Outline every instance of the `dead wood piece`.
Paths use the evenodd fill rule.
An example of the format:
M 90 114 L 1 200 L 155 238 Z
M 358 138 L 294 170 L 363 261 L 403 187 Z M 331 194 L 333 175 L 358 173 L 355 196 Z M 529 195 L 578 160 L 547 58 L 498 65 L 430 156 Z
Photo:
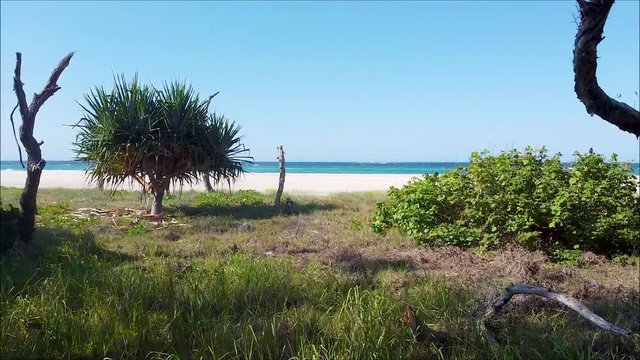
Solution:
M 274 203 L 278 209 L 281 205 L 281 198 L 284 187 L 285 181 L 285 153 L 282 145 L 277 147 L 278 153 L 279 168 L 280 172 L 279 179 L 279 183 Z
M 619 327 L 608 322 L 594 313 L 579 301 L 563 293 L 557 292 L 549 288 L 545 288 L 541 287 L 523 284 L 508 286 L 504 293 L 492 303 L 483 316 L 483 323 L 486 325 L 488 321 L 504 308 L 514 295 L 519 294 L 540 296 L 557 301 L 573 310 L 593 324 L 603 329 L 620 335 L 628 338 L 633 332 Z

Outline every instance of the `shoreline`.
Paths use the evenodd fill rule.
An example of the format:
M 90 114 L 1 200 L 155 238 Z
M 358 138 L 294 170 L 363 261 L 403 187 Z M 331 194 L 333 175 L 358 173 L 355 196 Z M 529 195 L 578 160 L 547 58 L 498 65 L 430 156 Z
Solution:
M 343 174 L 309 173 L 293 173 L 286 175 L 284 191 L 317 195 L 325 195 L 342 192 L 387 191 L 391 186 L 400 187 L 404 185 L 412 179 L 422 175 L 410 174 Z M 84 171 L 78 170 L 44 170 L 41 177 L 40 188 L 56 188 L 85 189 L 96 188 L 96 184 L 91 184 L 86 181 Z M 279 173 L 246 173 L 235 183 L 231 184 L 230 190 L 243 190 L 251 189 L 262 192 L 269 190 L 276 190 L 278 186 Z M 16 187 L 21 188 L 25 185 L 26 171 L 2 170 L 0 174 L 0 185 L 4 187 Z M 126 182 L 117 189 L 126 190 L 141 190 L 138 184 Z M 191 186 L 185 185 L 182 190 L 206 191 L 203 183 L 198 183 Z M 216 189 L 229 190 L 229 186 L 216 185 Z
M 292 173 L 286 175 L 284 192 L 314 195 L 326 195 L 345 192 L 388 191 L 391 186 L 399 188 L 403 186 L 413 179 L 422 177 L 422 175 L 410 174 L 340 174 L 318 173 Z M 88 183 L 85 178 L 85 172 L 81 170 L 45 170 L 41 177 L 40 188 L 91 189 L 97 188 L 96 184 Z M 229 187 L 226 183 L 215 186 L 216 190 L 254 190 L 262 192 L 270 190 L 274 191 L 278 188 L 279 173 L 245 173 L 241 178 Z M 26 171 L 0 170 L 0 186 L 7 187 L 23 188 L 26 180 Z M 137 184 L 130 181 L 126 181 L 116 189 L 121 190 L 140 191 L 141 187 Z M 181 191 L 206 191 L 204 183 L 200 182 L 193 185 L 185 185 Z M 179 186 L 171 186 L 170 191 L 180 191 Z M 635 175 L 635 180 L 640 186 L 640 176 Z M 640 187 L 636 191 L 640 193 Z

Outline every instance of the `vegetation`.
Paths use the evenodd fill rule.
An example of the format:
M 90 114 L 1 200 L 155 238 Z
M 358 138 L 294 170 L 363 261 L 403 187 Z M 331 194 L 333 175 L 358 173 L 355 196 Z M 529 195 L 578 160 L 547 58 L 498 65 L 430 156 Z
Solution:
M 0 253 L 12 247 L 17 239 L 18 233 L 17 223 L 20 216 L 20 213 L 18 208 L 10 204 L 5 207 L 0 200 Z
M 198 207 L 210 207 L 230 205 L 258 205 L 263 204 L 267 201 L 264 195 L 254 190 L 241 190 L 236 192 L 213 192 L 200 194 L 193 200 L 193 206 Z
M 371 224 L 374 231 L 381 233 L 395 227 L 403 234 L 426 244 L 435 245 L 450 245 L 495 249 L 515 242 L 529 248 L 549 251 L 560 250 L 587 250 L 610 255 L 631 252 L 640 243 L 640 205 L 631 168 L 627 164 L 618 163 L 614 154 L 608 163 L 603 156 L 591 152 L 584 154 L 575 153 L 575 160 L 568 169 L 561 164 L 559 153 L 548 158 L 546 149 L 536 150 L 528 148 L 523 152 L 512 150 L 493 157 L 487 152 L 473 153 L 468 168 L 445 173 L 428 175 L 401 188 L 391 188 L 387 201 L 378 203 Z
M 111 193 L 95 190 L 41 189 L 39 199 L 38 230 L 30 244 L 19 243 L 0 258 L 0 358 L 21 358 L 228 359 L 492 359 L 632 359 L 640 348 L 638 338 L 624 340 L 594 328 L 565 309 L 539 299 L 516 300 L 494 325 L 498 346 L 492 346 L 477 323 L 488 303 L 509 283 L 524 282 L 551 287 L 580 299 L 598 314 L 636 332 L 640 318 L 637 270 L 637 256 L 616 262 L 582 251 L 579 267 L 565 267 L 544 254 L 512 248 L 480 255 L 453 247 L 428 249 L 395 232 L 381 238 L 364 225 L 375 204 L 385 198 L 383 193 L 345 194 L 319 198 L 290 195 L 295 201 L 291 215 L 282 215 L 271 206 L 244 204 L 234 199 L 263 195 L 252 192 L 225 194 L 227 201 L 195 207 L 207 194 L 189 192 L 168 197 L 163 221 L 134 215 L 143 206 L 138 193 L 122 191 Z M 422 323 L 439 332 L 437 337 L 419 340 L 401 320 L 408 304 Z M 16 204 L 20 190 L 2 188 L 3 205 Z M 77 215 L 86 207 L 112 211 L 105 217 L 88 215 L 87 222 Z
M 113 91 L 108 92 L 99 86 L 85 96 L 86 105 L 82 107 L 86 115 L 74 126 L 80 130 L 75 145 L 78 159 L 88 162 L 89 179 L 117 187 L 129 178 L 137 182 L 155 199 L 150 213 L 156 215 L 161 212 L 164 195 L 171 184 L 190 184 L 205 177 L 212 177 L 215 182 L 235 180 L 242 172 L 242 163 L 250 160 L 239 136 L 239 127 L 222 116 L 207 111 L 212 97 L 207 100 L 201 100 L 192 88 L 177 82 L 166 84 L 160 91 L 149 85 L 139 84 L 136 76 L 130 83 L 121 77 L 115 80 Z

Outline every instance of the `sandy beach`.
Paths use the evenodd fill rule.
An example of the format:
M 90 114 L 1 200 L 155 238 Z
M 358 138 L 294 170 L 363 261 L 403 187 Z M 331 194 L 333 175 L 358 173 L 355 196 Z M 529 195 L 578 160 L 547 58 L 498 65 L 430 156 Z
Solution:
M 419 176 L 412 174 L 286 174 L 285 192 L 290 192 L 319 195 L 343 192 L 372 191 L 386 191 L 390 186 L 401 187 L 414 177 Z M 83 171 L 61 170 L 44 170 L 41 179 L 40 188 L 91 188 L 96 186 L 86 182 Z M 278 187 L 278 173 L 247 173 L 241 179 L 231 186 L 231 190 L 252 189 L 259 191 L 274 190 Z M 4 170 L 0 172 L 0 185 L 8 187 L 24 187 L 26 176 L 26 171 Z M 193 187 L 185 186 L 184 190 L 205 191 L 204 184 L 198 184 Z M 138 190 L 139 186 L 133 184 L 125 183 L 122 189 Z M 224 189 L 228 189 L 225 183 Z

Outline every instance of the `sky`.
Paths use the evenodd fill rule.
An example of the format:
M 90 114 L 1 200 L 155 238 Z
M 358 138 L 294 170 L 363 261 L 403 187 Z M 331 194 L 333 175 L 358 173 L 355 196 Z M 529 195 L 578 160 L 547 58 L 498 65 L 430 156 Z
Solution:
M 564 160 L 571 160 L 573 152 L 592 149 L 607 156 L 616 152 L 621 160 L 638 162 L 638 139 L 597 117 L 589 116 L 573 91 L 572 53 L 578 12 L 574 1 L 534 1 L 310 2 L 150 2 L 0 2 L 0 108 L 1 160 L 17 160 L 18 156 L 8 117 L 16 102 L 12 87 L 16 51 L 22 52 L 22 77 L 29 102 L 33 93 L 41 91 L 55 65 L 71 50 L 76 54 L 58 82 L 62 88 L 38 111 L 34 137 L 45 142 L 42 149 L 45 160 L 73 160 L 73 142 L 77 131 L 68 126 L 82 118 L 83 95 L 96 86 L 112 87 L 114 75 L 138 76 L 142 81 L 161 86 L 163 81 L 185 80 L 203 97 L 219 91 L 210 109 L 239 123 L 245 143 L 256 161 L 276 161 L 276 145 L 283 145 L 289 161 L 425 161 L 467 161 L 472 151 L 487 149 L 495 154 L 506 149 L 545 145 L 551 153 L 562 152 Z M 617 0 L 605 27 L 605 40 L 599 45 L 598 80 L 605 91 L 638 109 L 640 1 Z

